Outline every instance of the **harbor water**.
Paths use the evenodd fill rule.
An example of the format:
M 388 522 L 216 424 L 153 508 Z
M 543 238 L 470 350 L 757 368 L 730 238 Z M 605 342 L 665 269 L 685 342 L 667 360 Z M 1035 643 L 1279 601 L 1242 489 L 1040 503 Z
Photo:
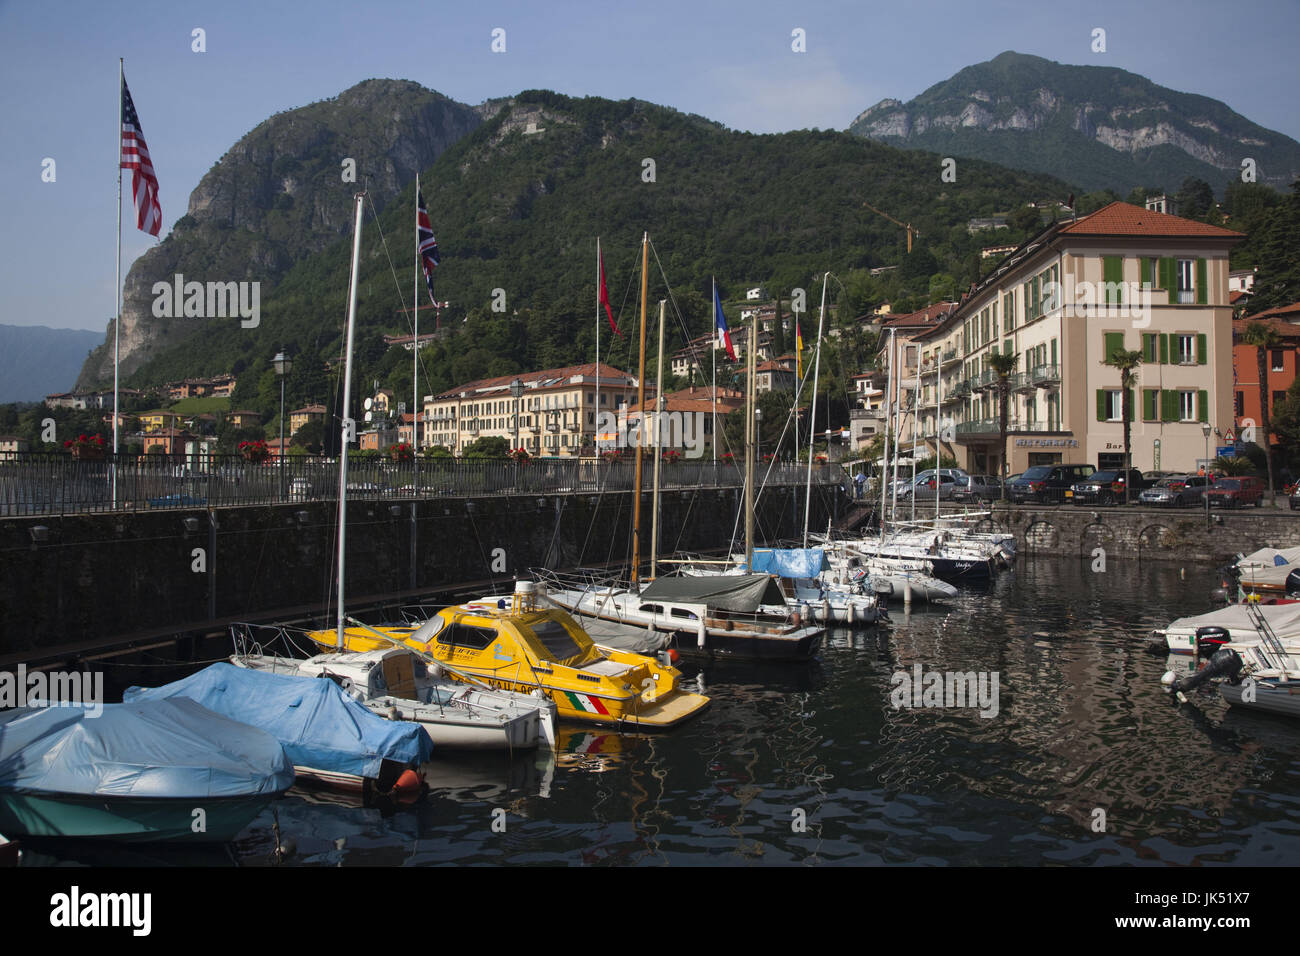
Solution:
M 985 590 L 967 590 L 944 606 L 891 607 L 892 628 L 831 631 L 812 665 L 682 664 L 688 679 L 701 681 L 714 703 L 703 716 L 667 734 L 637 737 L 567 726 L 557 754 L 491 755 L 433 762 L 425 767 L 430 791 L 411 805 L 388 805 L 295 790 L 254 821 L 233 847 L 205 858 L 152 851 L 141 861 L 266 866 L 493 864 L 807 866 L 893 864 L 948 865 L 1273 865 L 1300 858 L 1300 739 L 1287 719 L 1233 711 L 1214 693 L 1175 707 L 1158 683 L 1168 661 L 1147 649 L 1151 630 L 1175 617 L 1207 610 L 1218 577 L 1208 568 L 1112 561 L 1103 573 L 1086 561 L 1022 560 Z M 993 699 L 941 700 L 904 691 L 914 674 L 982 674 Z M 97 863 L 94 848 L 38 847 L 32 863 L 55 857 Z M 276 825 L 293 852 L 276 863 Z M 127 863 L 118 847 L 111 862 Z

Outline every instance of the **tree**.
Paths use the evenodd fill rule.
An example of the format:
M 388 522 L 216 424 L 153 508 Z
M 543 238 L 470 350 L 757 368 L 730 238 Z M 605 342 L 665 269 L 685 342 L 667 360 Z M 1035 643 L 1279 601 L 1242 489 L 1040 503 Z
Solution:
M 510 451 L 510 445 L 506 438 L 498 436 L 483 436 L 470 443 L 466 446 L 462 456 L 465 459 L 503 459 L 508 458 Z
M 1276 330 L 1260 320 L 1247 323 L 1241 337 L 1242 344 L 1255 346 L 1257 350 L 1257 365 L 1259 385 L 1262 444 L 1265 451 L 1269 490 L 1269 507 L 1276 507 L 1270 435 L 1270 420 L 1268 386 L 1268 351 L 1278 346 L 1281 340 Z
M 1115 349 L 1103 364 L 1117 368 L 1120 372 L 1121 383 L 1121 414 L 1123 429 L 1123 441 L 1126 469 L 1132 469 L 1131 448 L 1131 418 L 1132 414 L 1130 393 L 1132 384 L 1136 377 L 1136 370 L 1143 358 L 1141 351 L 1129 351 L 1122 349 Z M 1130 487 L 1132 483 L 1125 480 L 1125 504 L 1129 503 Z
M 1190 219 L 1203 220 L 1214 207 L 1214 196 L 1212 187 L 1203 180 L 1193 177 L 1187 177 L 1175 197 L 1179 216 Z
M 990 366 L 997 375 L 999 400 L 999 433 L 1001 453 L 1001 473 L 1002 499 L 1006 497 L 1007 461 L 1007 441 L 1010 388 L 1010 377 L 1018 366 L 1018 353 L 1008 353 L 990 355 Z
M 1012 212 L 1008 220 L 1009 224 L 1013 230 L 1026 236 L 1037 231 L 1041 223 L 1041 215 L 1038 209 L 1030 206 L 1022 206 Z
M 314 419 L 308 421 L 299 427 L 290 440 L 290 445 L 304 448 L 311 454 L 316 455 L 320 454 L 325 438 L 325 425 L 323 421 Z
M 782 296 L 779 289 L 776 296 L 776 310 L 773 331 L 772 347 L 774 356 L 779 357 L 786 354 L 787 348 L 782 309 Z

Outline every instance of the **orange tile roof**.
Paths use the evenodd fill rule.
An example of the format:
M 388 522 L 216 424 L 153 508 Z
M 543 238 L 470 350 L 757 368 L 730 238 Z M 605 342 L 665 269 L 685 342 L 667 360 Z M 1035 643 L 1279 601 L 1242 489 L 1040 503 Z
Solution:
M 434 396 L 434 401 L 458 396 L 460 392 L 469 392 L 507 386 L 517 378 L 525 384 L 550 379 L 561 379 L 556 385 L 544 387 L 536 386 L 530 391 L 543 390 L 548 387 L 571 387 L 568 381 L 572 376 L 596 377 L 597 367 L 595 363 L 577 365 L 554 369 L 501 376 L 473 381 L 458 385 Z M 599 377 L 602 383 L 612 379 L 621 378 L 632 379 L 631 374 L 603 363 L 599 364 Z M 651 390 L 651 384 L 647 382 L 647 391 Z
M 1059 233 L 1067 235 L 1144 236 L 1197 237 L 1235 239 L 1244 238 L 1244 234 L 1220 227 L 1154 211 L 1123 202 L 1116 201 L 1061 228 Z
M 1264 319 L 1283 316 L 1300 314 L 1300 301 L 1287 305 L 1265 310 L 1245 318 L 1249 319 Z

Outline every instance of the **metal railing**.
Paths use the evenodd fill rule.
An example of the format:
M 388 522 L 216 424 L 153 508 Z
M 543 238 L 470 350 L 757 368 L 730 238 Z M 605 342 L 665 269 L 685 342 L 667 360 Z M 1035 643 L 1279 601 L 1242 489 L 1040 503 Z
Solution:
M 1061 380 L 1061 374 L 1060 367 L 1056 365 L 1045 364 L 1034 367 L 1030 373 L 1031 380 L 1035 386 L 1045 385 L 1053 383 L 1059 383 Z
M 261 505 L 338 499 L 338 462 L 310 457 L 287 457 L 282 469 L 277 461 L 253 463 L 236 456 L 186 462 L 164 456 L 106 456 L 104 460 L 79 460 L 63 454 L 25 454 L 0 463 L 0 516 L 15 516 Z M 533 458 L 523 464 L 508 460 L 423 459 L 417 463 L 350 457 L 348 467 L 349 500 L 393 500 L 516 494 L 557 494 L 631 491 L 636 467 L 632 459 L 607 461 L 597 458 Z M 743 461 L 685 460 L 663 466 L 660 482 L 663 489 L 736 488 L 743 486 Z M 757 466 L 759 477 L 772 485 L 803 485 L 808 466 L 791 462 Z M 819 485 L 837 485 L 844 480 L 843 470 L 834 464 L 814 464 L 812 481 Z

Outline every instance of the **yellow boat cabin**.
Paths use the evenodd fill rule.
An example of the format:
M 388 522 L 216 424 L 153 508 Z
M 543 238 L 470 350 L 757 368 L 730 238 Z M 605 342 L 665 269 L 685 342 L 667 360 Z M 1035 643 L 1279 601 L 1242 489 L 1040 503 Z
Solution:
M 343 650 L 359 651 L 370 650 L 400 642 L 426 655 L 428 660 L 444 662 L 451 673 L 469 674 L 495 687 L 525 693 L 541 688 L 556 704 L 559 718 L 628 729 L 667 729 L 701 712 L 711 702 L 707 696 L 683 691 L 678 685 L 680 671 L 646 656 L 598 646 L 567 612 L 556 609 L 537 609 L 533 601 L 533 582 L 519 582 L 511 601 L 481 601 L 445 608 L 423 624 L 410 626 L 346 627 Z M 334 628 L 307 634 L 317 644 L 328 649 L 339 648 Z

